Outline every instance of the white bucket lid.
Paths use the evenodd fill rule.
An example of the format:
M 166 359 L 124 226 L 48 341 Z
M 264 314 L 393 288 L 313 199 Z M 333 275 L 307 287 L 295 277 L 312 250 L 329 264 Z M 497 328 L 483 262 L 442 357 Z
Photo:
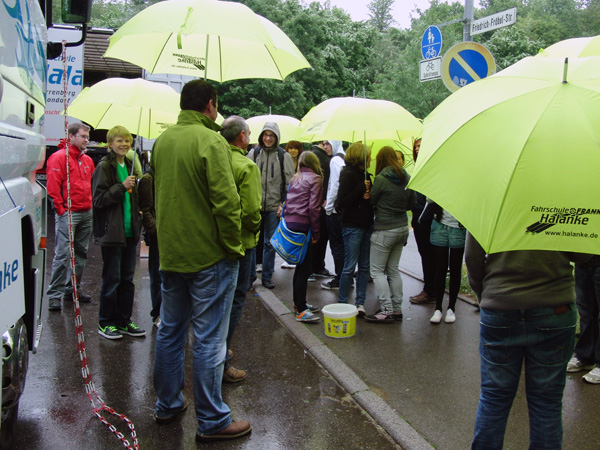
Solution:
M 332 318 L 348 318 L 356 316 L 358 313 L 357 308 L 353 305 L 342 303 L 335 304 L 327 305 L 322 308 L 322 313 L 326 316 Z

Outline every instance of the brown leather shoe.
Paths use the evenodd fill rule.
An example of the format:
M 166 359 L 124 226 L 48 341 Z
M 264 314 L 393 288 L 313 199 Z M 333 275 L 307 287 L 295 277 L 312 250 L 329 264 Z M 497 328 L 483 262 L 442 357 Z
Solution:
M 410 298 L 410 302 L 414 304 L 422 304 L 435 303 L 435 298 L 431 296 L 424 291 L 421 292 L 421 293 L 415 296 L 411 297 Z
M 230 425 L 223 430 L 217 433 L 211 434 L 204 434 L 196 433 L 196 442 L 210 442 L 214 441 L 235 439 L 246 435 L 250 433 L 252 429 L 250 423 L 247 421 L 232 421 Z
M 243 370 L 237 369 L 231 366 L 226 370 L 224 371 L 223 376 L 223 381 L 227 383 L 235 383 L 243 381 L 246 377 L 246 372 Z

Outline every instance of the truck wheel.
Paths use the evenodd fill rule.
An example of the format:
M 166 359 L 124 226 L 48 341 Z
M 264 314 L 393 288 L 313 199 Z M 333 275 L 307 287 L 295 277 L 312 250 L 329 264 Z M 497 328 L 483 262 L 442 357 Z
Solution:
M 14 439 L 14 433 L 18 415 L 18 410 L 20 397 L 24 390 L 28 364 L 29 352 L 28 348 L 27 329 L 22 319 L 19 319 L 12 327 L 3 334 L 2 339 L 2 355 L 3 359 L 2 370 L 2 402 L 0 436 L 0 450 L 7 450 L 12 448 Z
M 0 430 L 0 450 L 9 450 L 13 448 L 15 427 L 17 422 L 19 403 L 10 408 L 6 410 L 2 410 L 2 422 Z

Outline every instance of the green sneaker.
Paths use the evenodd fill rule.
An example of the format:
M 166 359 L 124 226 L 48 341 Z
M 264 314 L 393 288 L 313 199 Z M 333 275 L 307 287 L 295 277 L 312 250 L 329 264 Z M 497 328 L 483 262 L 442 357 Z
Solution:
M 143 337 L 146 335 L 146 331 L 138 327 L 135 323 L 131 322 L 126 326 L 124 327 L 118 326 L 117 329 L 120 333 L 125 334 L 136 337 Z
M 108 325 L 104 327 L 100 325 L 98 326 L 99 330 L 99 334 L 107 339 L 114 340 L 123 338 L 123 336 L 119 331 L 118 332 L 116 327 L 112 325 Z

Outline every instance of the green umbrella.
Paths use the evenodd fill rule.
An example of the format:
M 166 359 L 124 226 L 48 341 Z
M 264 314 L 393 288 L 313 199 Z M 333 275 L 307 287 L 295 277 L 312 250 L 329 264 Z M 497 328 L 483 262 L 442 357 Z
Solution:
M 210 0 L 170 0 L 157 3 L 143 10 L 123 25 L 110 39 L 110 43 L 104 57 L 124 60 L 142 67 L 151 73 L 181 74 L 223 82 L 229 80 L 247 78 L 270 78 L 282 80 L 293 71 L 311 66 L 287 35 L 271 22 L 258 15 L 241 3 Z
M 467 228 L 488 252 L 535 249 L 600 253 L 600 204 L 598 197 L 600 186 L 600 58 L 577 58 L 573 59 L 528 57 L 497 74 L 464 87 L 446 99 L 426 118 L 421 148 L 409 187 L 425 194 L 451 213 Z
M 394 140 L 388 140 L 384 139 L 380 140 L 367 141 L 367 145 L 371 148 L 371 154 L 372 162 L 368 170 L 375 177 L 376 165 L 376 157 L 380 149 L 386 146 L 390 146 L 396 151 L 402 152 L 404 159 L 404 164 L 403 168 L 410 174 L 414 168 L 414 164 L 412 152 L 412 138 L 407 138 L 402 141 Z
M 81 91 L 67 109 L 67 115 L 80 119 L 96 129 L 109 129 L 117 125 L 125 126 L 132 134 L 143 136 L 149 139 L 156 138 L 166 129 L 176 123 L 180 109 L 179 104 L 180 95 L 172 88 L 164 84 L 139 79 L 109 78 Z
M 579 57 L 600 56 L 600 36 L 595 36 L 593 37 L 586 37 L 567 39 L 554 44 L 543 50 L 536 56 L 555 57 Z
M 401 106 L 391 101 L 350 97 L 328 99 L 313 108 L 301 119 L 299 135 L 303 140 L 311 142 L 324 139 L 340 140 L 350 142 L 382 139 L 401 140 L 405 138 L 420 135 L 423 127 L 420 121 Z
M 266 122 L 275 122 L 279 126 L 282 143 L 288 142 L 291 140 L 296 140 L 298 134 L 299 120 L 290 116 L 282 115 L 270 114 L 268 115 L 264 115 L 252 117 L 246 120 L 248 125 L 249 125 L 251 133 L 250 140 L 251 143 L 258 143 L 258 138 Z

